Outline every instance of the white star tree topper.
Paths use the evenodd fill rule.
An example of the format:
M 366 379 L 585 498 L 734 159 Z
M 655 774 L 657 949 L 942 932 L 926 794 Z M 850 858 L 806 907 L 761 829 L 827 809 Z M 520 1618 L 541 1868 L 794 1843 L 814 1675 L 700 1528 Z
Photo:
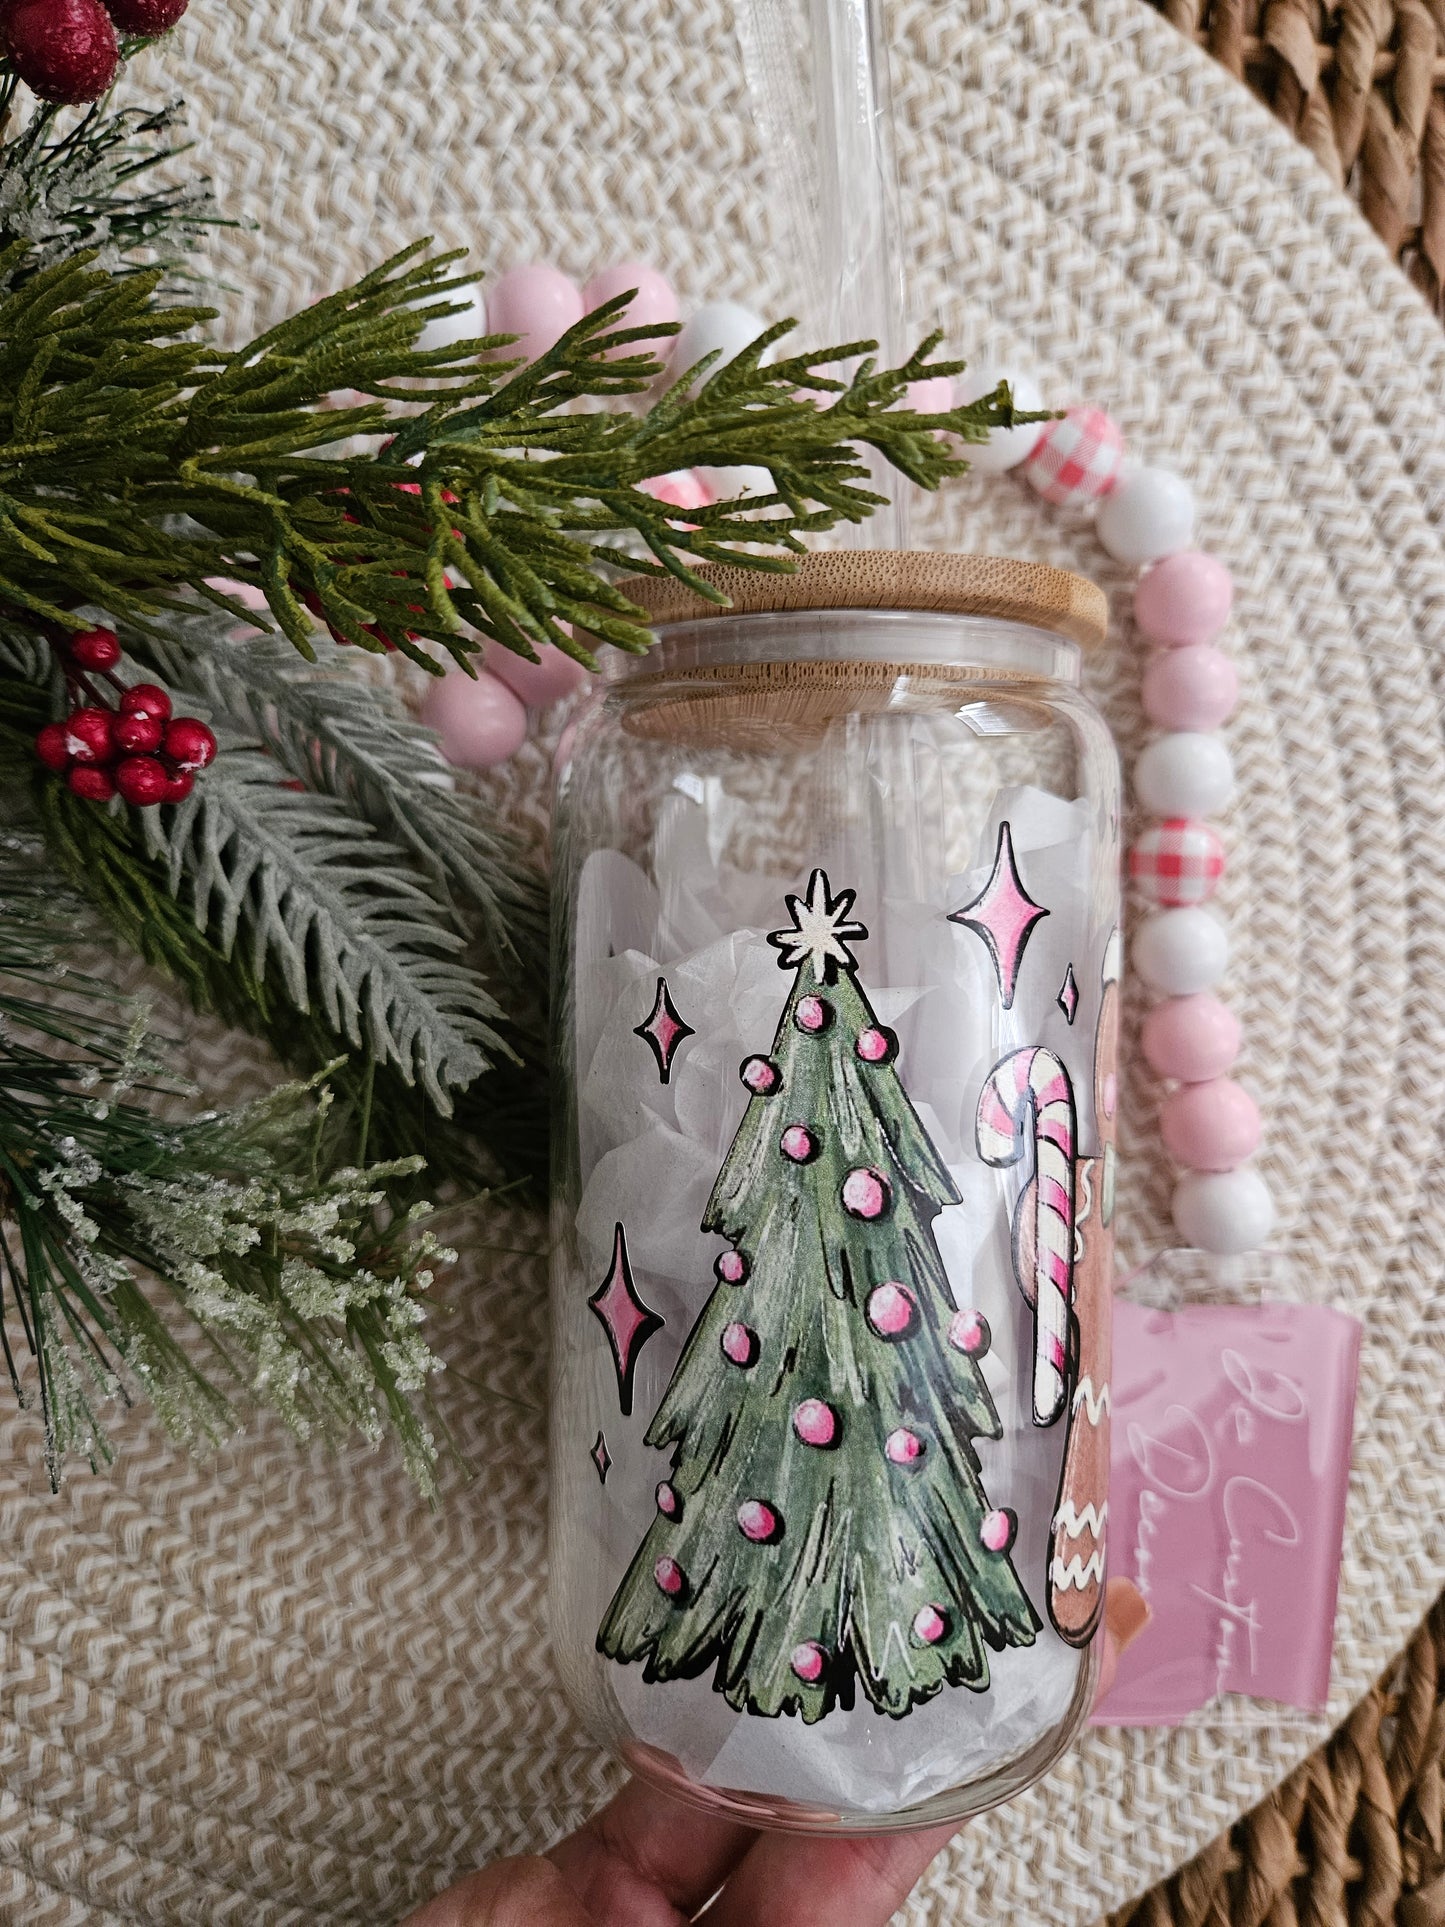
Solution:
M 791 928 L 769 934 L 768 942 L 780 950 L 779 968 L 796 969 L 809 962 L 818 980 L 825 984 L 833 982 L 840 967 L 851 973 L 858 965 L 847 944 L 867 938 L 866 926 L 849 918 L 857 893 L 849 888 L 832 897 L 825 871 L 815 868 L 808 882 L 806 897 L 788 894 L 786 903 L 793 922 Z

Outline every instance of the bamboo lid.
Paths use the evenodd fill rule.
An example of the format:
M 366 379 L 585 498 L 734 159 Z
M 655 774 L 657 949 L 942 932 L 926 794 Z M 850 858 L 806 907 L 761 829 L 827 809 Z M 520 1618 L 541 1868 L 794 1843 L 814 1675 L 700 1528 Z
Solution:
M 696 572 L 730 599 L 725 607 L 710 603 L 673 577 L 629 577 L 619 585 L 624 594 L 646 611 L 654 626 L 727 615 L 792 612 L 813 609 L 881 609 L 985 616 L 1028 624 L 1092 648 L 1104 641 L 1107 627 L 1107 601 L 1101 589 L 1083 577 L 1043 564 L 1002 557 L 919 551 L 836 551 L 809 552 L 789 573 L 761 572 L 733 565 L 704 565 Z

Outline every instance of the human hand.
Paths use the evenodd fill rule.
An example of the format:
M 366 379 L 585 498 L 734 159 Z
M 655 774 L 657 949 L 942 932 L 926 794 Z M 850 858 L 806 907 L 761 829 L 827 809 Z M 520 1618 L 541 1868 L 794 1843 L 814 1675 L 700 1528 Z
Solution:
M 683 1927 L 716 1895 L 704 1918 L 707 1927 L 805 1927 L 823 1920 L 845 1927 L 883 1927 L 957 1829 L 950 1825 L 909 1833 L 811 1836 L 764 1833 L 687 1808 L 642 1783 L 632 1782 L 587 1823 L 544 1855 L 509 1859 L 469 1876 L 410 1916 L 402 1927 Z M 1147 1625 L 1150 1609 L 1130 1581 L 1118 1579 L 1107 1587 L 1105 1639 L 1098 1691 L 1101 1698 L 1113 1683 L 1119 1656 Z

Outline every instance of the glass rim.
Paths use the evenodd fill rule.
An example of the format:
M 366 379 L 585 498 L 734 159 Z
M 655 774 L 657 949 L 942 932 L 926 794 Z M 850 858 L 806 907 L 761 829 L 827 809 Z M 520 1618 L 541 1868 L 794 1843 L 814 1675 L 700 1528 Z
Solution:
M 836 607 L 714 615 L 661 624 L 654 647 L 639 656 L 613 649 L 604 656 L 602 678 L 611 689 L 633 683 L 757 665 L 822 666 L 883 664 L 1078 685 L 1081 679 L 1081 648 L 1052 630 L 1015 620 L 983 614 Z

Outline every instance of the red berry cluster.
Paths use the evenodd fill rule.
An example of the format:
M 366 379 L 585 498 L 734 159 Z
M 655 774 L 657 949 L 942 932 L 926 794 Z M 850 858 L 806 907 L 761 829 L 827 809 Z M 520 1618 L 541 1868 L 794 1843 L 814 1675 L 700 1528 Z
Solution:
M 171 29 L 185 13 L 189 0 L 91 0 L 12 0 L 0 16 L 0 46 L 19 76 L 39 97 L 55 104 L 75 104 L 100 98 L 114 82 L 120 62 L 119 33 L 151 37 Z
M 214 761 L 217 740 L 207 725 L 193 717 L 173 717 L 171 699 L 165 690 L 154 684 L 123 685 L 113 672 L 123 657 L 119 641 L 113 631 L 100 627 L 70 636 L 63 645 L 70 708 L 65 720 L 44 725 L 35 738 L 36 755 L 45 767 L 65 777 L 72 793 L 92 802 L 106 802 L 117 793 L 128 803 L 139 806 L 179 802 L 192 792 L 194 773 Z M 99 699 L 92 676 L 103 678 L 118 694 L 115 709 Z

